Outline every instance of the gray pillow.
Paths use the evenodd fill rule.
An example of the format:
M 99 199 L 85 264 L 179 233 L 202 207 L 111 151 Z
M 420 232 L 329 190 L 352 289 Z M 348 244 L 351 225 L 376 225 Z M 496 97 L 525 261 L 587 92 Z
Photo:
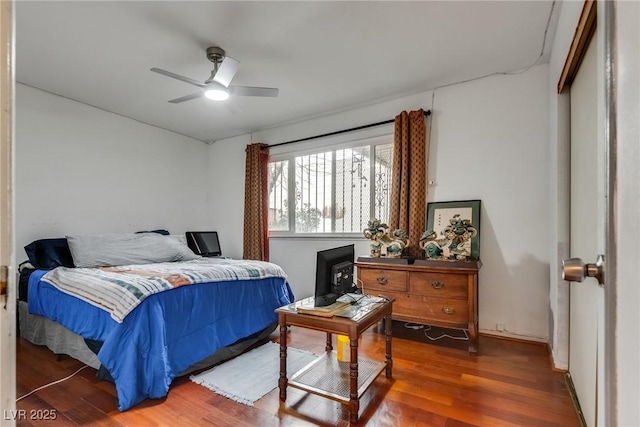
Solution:
M 66 236 L 74 263 L 75 267 L 116 266 L 120 265 L 145 264 L 163 262 L 185 261 L 200 258 L 183 243 L 174 237 L 161 235 L 156 233 L 148 233 L 132 234 L 112 234 L 79 236 Z

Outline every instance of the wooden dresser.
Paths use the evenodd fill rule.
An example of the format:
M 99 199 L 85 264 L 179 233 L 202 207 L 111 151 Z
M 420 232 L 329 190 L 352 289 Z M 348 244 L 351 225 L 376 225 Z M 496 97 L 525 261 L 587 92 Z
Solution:
M 478 349 L 478 272 L 482 264 L 480 260 L 468 261 L 452 261 L 418 260 L 412 265 L 389 263 L 383 261 L 369 262 L 375 259 L 360 257 L 356 263 L 358 283 L 365 293 L 373 295 L 383 295 L 395 299 L 392 318 L 398 320 L 416 323 L 468 330 L 470 354 L 476 354 Z

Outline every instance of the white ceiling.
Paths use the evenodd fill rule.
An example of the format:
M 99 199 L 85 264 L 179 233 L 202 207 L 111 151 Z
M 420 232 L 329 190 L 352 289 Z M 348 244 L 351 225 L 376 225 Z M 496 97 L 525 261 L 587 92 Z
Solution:
M 498 72 L 519 70 L 537 63 L 547 62 L 558 11 L 556 5 L 547 35 L 544 56 L 540 57 L 553 5 L 551 1 L 477 1 L 351 2 L 329 1 L 310 2 L 180 1 L 135 1 L 121 2 L 73 1 L 17 1 L 16 6 L 16 80 L 21 83 L 204 141 L 212 141 L 436 88 L 440 86 Z M 242 63 L 232 83 L 238 85 L 276 87 L 281 91 L 278 98 L 236 97 L 233 101 L 242 111 L 233 113 L 223 104 L 202 98 L 174 105 L 166 101 L 198 91 L 196 87 L 149 71 L 154 66 L 201 81 L 208 78 L 213 67 L 204 53 L 208 46 L 219 46 Z

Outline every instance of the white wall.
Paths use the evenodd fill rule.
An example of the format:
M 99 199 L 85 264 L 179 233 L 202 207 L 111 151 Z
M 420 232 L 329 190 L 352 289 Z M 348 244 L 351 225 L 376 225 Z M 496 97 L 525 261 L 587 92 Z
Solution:
M 234 258 L 241 259 L 243 254 L 243 225 L 245 166 L 245 147 L 251 143 L 250 135 L 243 135 L 216 142 L 208 149 L 209 165 L 209 177 L 207 184 L 209 196 L 209 208 L 210 222 L 219 233 L 220 244 L 224 255 Z
M 16 146 L 16 251 L 18 263 L 26 259 L 23 247 L 34 239 L 49 237 L 62 237 L 67 234 L 82 234 L 128 232 L 159 228 L 165 228 L 176 234 L 195 228 L 209 229 L 213 227 L 208 214 L 208 147 L 202 142 L 166 131 L 17 83 L 15 124 Z
M 548 182 L 549 152 L 547 142 L 548 126 L 547 65 L 536 67 L 522 74 L 506 76 L 501 75 L 441 89 L 436 92 L 429 177 L 438 184 L 431 190 L 430 201 L 482 199 L 480 251 L 483 266 L 480 272 L 479 297 L 480 331 L 495 330 L 497 323 L 504 324 L 508 334 L 544 339 L 548 338 L 549 259 L 547 233 L 548 227 Z
M 304 122 L 270 129 L 251 135 L 251 141 L 271 144 L 393 118 L 401 110 L 433 109 L 428 177 L 437 184 L 428 188 L 428 201 L 482 199 L 481 238 L 481 259 L 479 309 L 481 331 L 495 333 L 497 323 L 505 324 L 506 334 L 544 341 L 548 338 L 549 296 L 549 171 L 548 66 L 542 64 L 518 75 L 499 75 L 367 106 Z M 317 250 L 354 242 L 360 254 L 368 253 L 368 241 L 362 238 L 348 240 L 332 239 L 271 238 L 271 260 L 281 265 L 287 272 L 297 297 L 309 296 L 313 292 L 315 268 L 315 254 Z M 212 157 L 236 162 L 235 168 L 244 170 L 244 150 L 249 138 L 236 138 L 216 142 L 210 148 Z M 229 212 L 242 212 L 243 201 L 235 184 L 233 188 L 218 187 L 211 190 L 215 200 L 224 200 Z M 242 246 L 242 230 L 236 218 L 230 216 L 222 221 L 220 229 L 233 228 L 237 246 Z

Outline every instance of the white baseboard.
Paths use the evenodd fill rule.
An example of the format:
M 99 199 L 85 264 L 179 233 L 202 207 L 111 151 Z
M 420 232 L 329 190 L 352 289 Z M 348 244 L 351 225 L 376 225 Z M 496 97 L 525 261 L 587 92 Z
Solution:
M 499 331 L 491 330 L 479 329 L 480 334 L 491 335 L 497 337 L 508 338 L 515 339 L 523 341 L 530 341 L 538 343 L 542 343 L 546 344 L 549 340 L 545 337 L 539 337 L 529 336 L 511 333 L 506 331 Z

